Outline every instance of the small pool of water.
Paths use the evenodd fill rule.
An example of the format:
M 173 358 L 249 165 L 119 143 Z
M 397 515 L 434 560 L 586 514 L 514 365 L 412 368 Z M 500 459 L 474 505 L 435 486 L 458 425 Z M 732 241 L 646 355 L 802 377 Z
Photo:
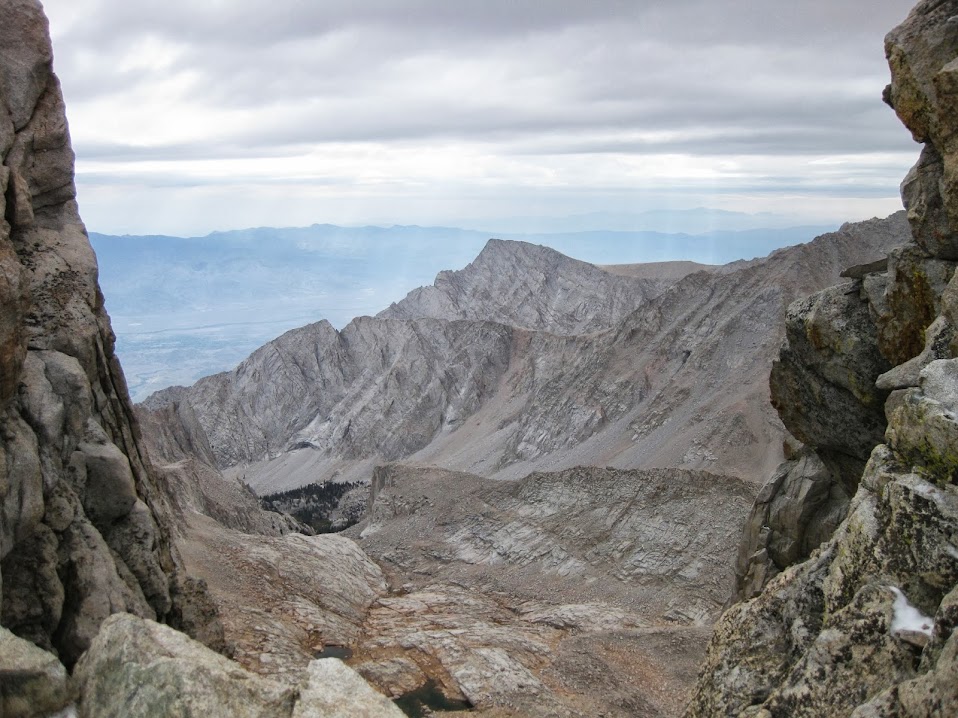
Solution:
M 314 653 L 314 658 L 318 659 L 333 658 L 338 658 L 344 660 L 351 658 L 353 654 L 353 650 L 346 646 L 329 644 L 324 646 L 322 650 Z
M 472 710 L 472 705 L 467 701 L 448 699 L 434 680 L 430 680 L 418 689 L 395 699 L 395 703 L 409 718 L 426 718 L 436 712 Z

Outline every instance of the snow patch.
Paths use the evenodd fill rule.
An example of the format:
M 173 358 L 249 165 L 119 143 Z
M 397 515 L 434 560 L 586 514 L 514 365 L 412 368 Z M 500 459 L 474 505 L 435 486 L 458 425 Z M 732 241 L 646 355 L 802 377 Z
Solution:
M 51 714 L 47 718 L 78 718 L 77 709 L 75 704 L 71 704 L 57 713 Z
M 899 588 L 892 586 L 887 587 L 895 594 L 894 611 L 890 634 L 895 635 L 905 631 L 921 633 L 931 637 L 934 625 L 933 619 L 925 615 L 910 603 Z

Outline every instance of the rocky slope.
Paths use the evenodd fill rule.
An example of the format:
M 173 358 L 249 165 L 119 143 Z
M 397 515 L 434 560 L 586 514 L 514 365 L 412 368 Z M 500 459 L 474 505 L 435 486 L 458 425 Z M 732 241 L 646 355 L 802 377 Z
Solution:
M 154 410 L 172 402 L 187 402 L 209 437 L 218 466 L 264 493 L 331 478 L 366 480 L 377 462 L 405 459 L 497 478 L 517 478 L 535 470 L 557 470 L 587 463 L 625 468 L 668 466 L 705 469 L 759 480 L 781 461 L 782 427 L 768 403 L 767 376 L 782 336 L 781 321 L 790 300 L 836 281 L 843 268 L 878 258 L 905 238 L 904 214 L 847 226 L 805 245 L 779 251 L 764 259 L 670 279 L 671 286 L 604 331 L 570 336 L 569 306 L 592 306 L 593 293 L 549 290 L 532 301 L 513 297 L 521 308 L 513 313 L 506 287 L 478 298 L 472 289 L 493 276 L 521 292 L 520 277 L 533 276 L 538 284 L 566 288 L 589 284 L 598 272 L 607 286 L 624 278 L 517 243 L 493 241 L 473 265 L 441 282 L 429 295 L 468 296 L 476 300 L 471 310 L 482 318 L 357 319 L 338 333 L 325 321 L 290 332 L 258 350 L 232 372 L 209 377 L 188 388 L 168 389 L 144 403 Z M 415 294 L 407 307 L 457 316 L 454 301 L 425 301 Z M 523 328 L 523 324 L 548 325 L 548 331 Z M 554 277 L 533 263 L 542 260 Z
M 383 692 L 408 691 L 430 679 L 451 697 L 467 700 L 478 712 L 514 716 L 675 715 L 680 710 L 714 619 L 731 586 L 732 572 L 727 560 L 754 495 L 753 485 L 735 478 L 675 469 L 628 471 L 582 467 L 557 473 L 535 473 L 519 481 L 502 482 L 439 469 L 392 465 L 376 469 L 366 520 L 348 531 L 382 566 L 397 593 L 380 599 L 371 610 L 351 663 Z
M 348 657 L 345 661 L 388 696 L 470 706 L 480 715 L 507 716 L 675 715 L 680 711 L 703 656 L 710 625 L 731 588 L 732 571 L 728 561 L 755 493 L 752 485 L 735 478 L 678 470 L 639 472 L 580 468 L 556 474 L 536 474 L 518 482 L 503 482 L 432 468 L 391 465 L 377 469 L 368 520 L 347 532 L 359 545 L 342 536 L 251 537 L 194 514 L 188 540 L 180 544 L 189 570 L 207 581 L 235 655 L 247 670 L 295 686 L 317 652 L 332 645 Z
M 780 469 L 763 491 L 747 525 L 738 560 L 739 602 L 720 619 L 688 715 L 913 717 L 958 715 L 958 411 L 958 277 L 954 272 L 958 258 L 958 145 L 958 1 L 924 0 L 885 40 L 893 78 L 885 97 L 923 149 L 919 160 L 901 187 L 914 239 L 889 255 L 886 263 L 859 269 L 851 287 L 826 290 L 790 307 L 787 343 L 772 373 L 772 397 L 786 426 L 808 447 Z

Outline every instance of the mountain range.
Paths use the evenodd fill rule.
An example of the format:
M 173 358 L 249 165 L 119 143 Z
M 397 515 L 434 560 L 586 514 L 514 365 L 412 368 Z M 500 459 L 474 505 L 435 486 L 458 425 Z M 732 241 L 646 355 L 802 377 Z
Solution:
M 263 493 L 331 479 L 363 480 L 376 463 L 403 459 L 496 478 L 517 478 L 535 470 L 556 470 L 582 464 L 635 468 L 667 467 L 703 468 L 759 481 L 781 461 L 784 432 L 768 402 L 768 373 L 782 339 L 784 312 L 791 300 L 836 281 L 842 268 L 876 259 L 904 240 L 908 229 L 902 212 L 887 219 L 846 225 L 807 244 L 775 251 L 766 258 L 713 267 L 687 263 L 605 268 L 572 259 L 551 249 L 518 241 L 490 240 L 475 260 L 459 271 L 439 273 L 434 285 L 415 290 L 374 317 L 358 317 L 339 331 L 325 320 L 291 331 L 257 349 L 235 369 L 154 394 L 143 403 L 149 409 L 180 401 L 189 405 L 208 436 L 217 466 Z
M 807 240 L 828 228 L 809 227 L 733 230 L 709 228 L 697 234 L 595 230 L 537 235 L 500 234 L 446 227 L 347 227 L 315 225 L 301 228 L 266 228 L 214 233 L 206 237 L 114 236 L 91 233 L 90 238 L 99 259 L 100 280 L 117 336 L 117 345 L 134 399 L 141 400 L 151 392 L 174 384 L 189 384 L 206 375 L 233 368 L 253 350 L 287 330 L 324 318 L 339 330 L 356 316 L 373 315 L 415 288 L 430 283 L 440 271 L 463 267 L 476 256 L 491 235 L 547 245 L 596 263 L 646 262 L 686 258 L 709 264 L 762 256 L 775 248 Z M 735 217 L 735 221 L 757 221 L 753 216 Z M 701 225 L 699 213 L 687 213 Z M 682 222 L 683 212 L 673 218 Z

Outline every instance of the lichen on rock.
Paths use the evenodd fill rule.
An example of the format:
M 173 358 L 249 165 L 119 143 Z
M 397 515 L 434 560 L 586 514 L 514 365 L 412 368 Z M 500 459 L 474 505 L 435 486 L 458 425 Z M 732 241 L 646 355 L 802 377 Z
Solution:
M 686 715 L 801 716 L 877 718 L 947 716 L 958 714 L 958 484 L 958 362 L 955 263 L 958 258 L 958 81 L 958 1 L 923 0 L 885 40 L 893 80 L 885 95 L 916 140 L 926 143 L 920 159 L 901 186 L 913 237 L 912 243 L 892 252 L 886 265 L 859 274 L 852 285 L 824 292 L 791 308 L 788 344 L 772 377 L 772 395 L 785 423 L 825 465 L 841 474 L 835 480 L 845 491 L 826 501 L 815 472 L 784 466 L 763 491 L 748 523 L 739 560 L 739 597 L 747 599 L 730 607 L 717 625 L 704 667 Z M 817 524 L 850 495 L 843 522 L 804 562 L 785 567 L 787 552 L 769 550 Z M 775 523 L 773 509 L 777 504 L 801 519 Z M 856 475 L 853 461 L 834 461 L 836 455 L 868 461 Z M 913 625 L 901 622 L 907 613 L 924 618 Z

